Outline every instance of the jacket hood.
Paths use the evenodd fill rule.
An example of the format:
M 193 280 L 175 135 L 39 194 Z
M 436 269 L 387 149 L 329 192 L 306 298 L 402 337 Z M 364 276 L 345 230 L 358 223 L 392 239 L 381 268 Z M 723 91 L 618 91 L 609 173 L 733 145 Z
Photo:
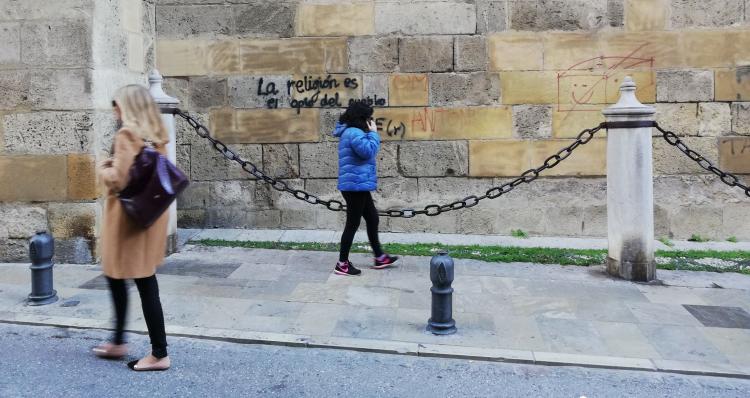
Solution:
M 337 121 L 334 129 L 331 134 L 335 137 L 341 137 L 343 133 L 348 127 L 349 126 L 345 124 Z

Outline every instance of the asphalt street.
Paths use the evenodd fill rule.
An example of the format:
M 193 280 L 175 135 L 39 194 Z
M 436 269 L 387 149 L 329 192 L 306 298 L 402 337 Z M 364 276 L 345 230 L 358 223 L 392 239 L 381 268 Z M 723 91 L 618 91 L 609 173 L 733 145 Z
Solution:
M 66 329 L 53 327 L 0 324 L 0 397 L 332 397 L 652 397 L 750 397 L 750 380 L 631 371 L 523 365 L 355 352 L 350 351 L 249 345 L 207 340 L 169 337 L 173 368 L 166 372 L 136 373 L 127 369 L 126 362 L 147 351 L 147 337 L 139 335 L 130 335 L 132 358 L 115 361 L 100 360 L 90 354 L 89 349 L 108 337 L 107 331 Z

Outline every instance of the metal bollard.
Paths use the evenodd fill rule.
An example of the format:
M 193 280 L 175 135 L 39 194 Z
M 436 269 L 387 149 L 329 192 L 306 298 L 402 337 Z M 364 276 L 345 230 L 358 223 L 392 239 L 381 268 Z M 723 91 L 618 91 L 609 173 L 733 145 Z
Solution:
M 52 236 L 45 231 L 40 231 L 31 239 L 30 246 L 30 257 L 32 264 L 30 267 L 31 271 L 31 278 L 32 290 L 28 297 L 28 305 L 35 306 L 50 304 L 59 300 L 53 287 L 53 264 L 52 260 L 54 253 L 54 240 Z
M 437 255 L 432 258 L 430 265 L 430 278 L 433 284 L 431 288 L 432 296 L 432 315 L 428 322 L 427 331 L 437 335 L 449 335 L 457 332 L 454 319 L 452 317 L 452 297 L 453 289 L 451 285 L 454 279 L 454 263 L 452 259 L 446 251 L 440 251 Z

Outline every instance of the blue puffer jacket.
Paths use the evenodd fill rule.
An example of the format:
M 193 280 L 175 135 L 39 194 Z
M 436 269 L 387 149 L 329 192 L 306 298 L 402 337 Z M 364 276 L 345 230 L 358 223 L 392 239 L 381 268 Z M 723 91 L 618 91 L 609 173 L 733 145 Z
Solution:
M 339 158 L 339 166 L 338 189 L 342 191 L 373 191 L 377 189 L 376 157 L 380 147 L 380 138 L 378 132 L 365 132 L 358 128 L 348 126 L 344 124 L 337 123 L 332 135 L 340 138 L 338 150 Z

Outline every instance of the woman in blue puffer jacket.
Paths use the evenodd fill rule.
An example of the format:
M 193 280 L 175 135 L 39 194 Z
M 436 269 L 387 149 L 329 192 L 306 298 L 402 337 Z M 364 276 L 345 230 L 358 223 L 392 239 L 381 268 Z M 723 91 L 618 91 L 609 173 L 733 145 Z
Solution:
M 358 275 L 362 272 L 353 266 L 348 257 L 355 234 L 360 225 L 361 217 L 365 219 L 368 237 L 375 256 L 373 269 L 382 269 L 394 264 L 399 258 L 383 253 L 378 236 L 379 217 L 370 192 L 377 189 L 377 174 L 376 157 L 380 147 L 380 139 L 373 118 L 373 107 L 354 101 L 340 118 L 332 134 L 340 139 L 338 150 L 339 158 L 338 188 L 341 192 L 347 205 L 347 214 L 346 225 L 341 238 L 340 255 L 334 270 L 335 274 L 351 276 Z

